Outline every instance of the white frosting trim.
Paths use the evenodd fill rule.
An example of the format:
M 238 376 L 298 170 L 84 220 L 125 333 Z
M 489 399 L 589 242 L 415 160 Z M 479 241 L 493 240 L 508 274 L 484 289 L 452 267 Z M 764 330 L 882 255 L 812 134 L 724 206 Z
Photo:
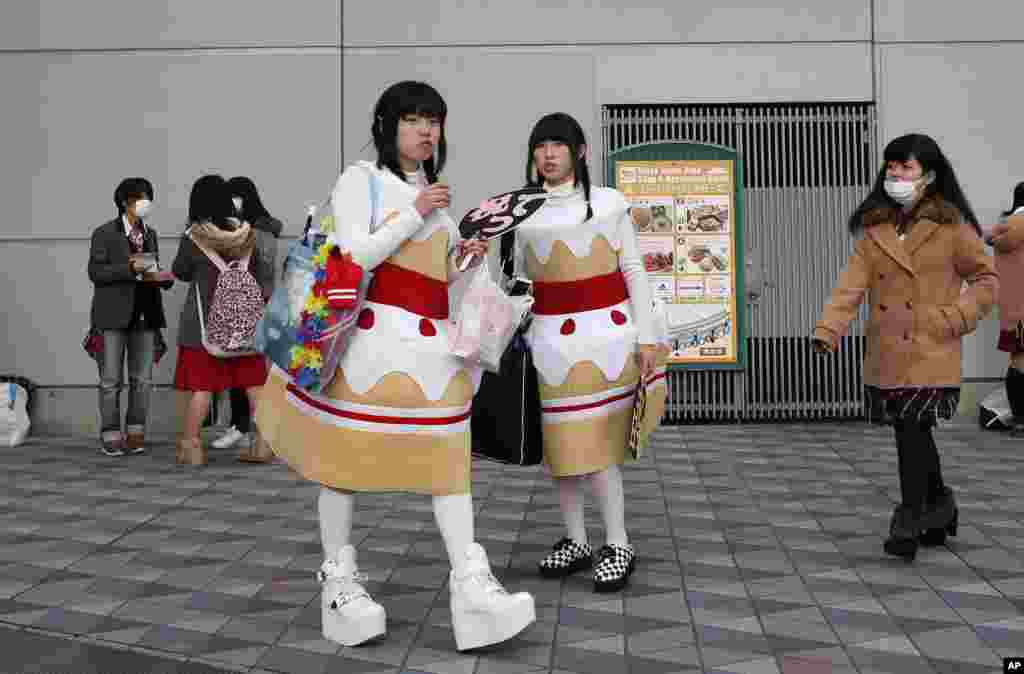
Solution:
M 617 380 L 622 374 L 628 359 L 636 353 L 637 330 L 634 326 L 630 300 L 626 300 L 611 307 L 565 315 L 535 315 L 527 335 L 533 350 L 534 363 L 545 384 L 556 387 L 564 384 L 569 372 L 576 363 L 591 361 L 609 381 Z M 611 322 L 610 313 L 616 309 L 627 316 L 627 323 L 618 327 Z M 573 335 L 561 335 L 561 325 L 570 317 L 576 323 Z
M 410 376 L 421 388 L 425 397 L 433 402 L 441 399 L 454 377 L 465 368 L 471 376 L 475 393 L 483 371 L 478 367 L 471 367 L 462 359 L 449 353 L 448 321 L 430 319 L 437 332 L 433 337 L 424 337 L 419 332 L 419 325 L 423 317 L 398 307 L 366 301 L 363 308 L 370 308 L 374 313 L 374 326 L 367 332 L 356 326 L 340 366 L 348 386 L 357 394 L 364 395 L 390 373 L 399 372 Z

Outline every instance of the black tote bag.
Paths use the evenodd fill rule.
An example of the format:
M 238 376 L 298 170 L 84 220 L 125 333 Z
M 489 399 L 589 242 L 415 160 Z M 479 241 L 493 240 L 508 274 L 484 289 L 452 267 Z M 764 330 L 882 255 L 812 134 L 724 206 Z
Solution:
M 471 423 L 471 434 L 474 456 L 502 463 L 524 466 L 538 465 L 543 460 L 541 406 L 537 373 L 530 348 L 523 336 L 530 323 L 528 319 L 520 326 L 501 359 L 498 373 L 484 371 L 479 389 L 473 401 Z M 502 268 L 507 277 L 514 278 L 512 271 L 514 235 L 514 230 L 501 237 Z M 520 286 L 511 292 L 526 290 Z

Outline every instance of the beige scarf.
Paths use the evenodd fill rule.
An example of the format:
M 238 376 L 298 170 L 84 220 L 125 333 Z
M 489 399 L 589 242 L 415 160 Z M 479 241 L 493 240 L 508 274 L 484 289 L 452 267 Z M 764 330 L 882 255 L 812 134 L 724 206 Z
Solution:
M 256 238 L 256 232 L 248 222 L 242 222 L 235 230 L 223 230 L 210 222 L 194 223 L 189 230 L 189 235 L 202 246 L 212 250 L 227 259 L 239 259 L 252 252 L 255 246 Z

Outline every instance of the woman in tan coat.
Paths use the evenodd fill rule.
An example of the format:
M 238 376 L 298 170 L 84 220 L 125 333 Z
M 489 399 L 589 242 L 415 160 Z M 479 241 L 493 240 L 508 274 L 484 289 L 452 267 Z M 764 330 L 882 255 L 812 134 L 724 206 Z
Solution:
M 1011 354 L 1005 382 L 1007 395 L 1014 419 L 1014 433 L 1020 433 L 1024 428 L 1024 296 L 1018 290 L 1024 282 L 1024 181 L 1015 186 L 1012 208 L 1003 213 L 1003 221 L 994 227 L 988 242 L 994 247 L 996 266 L 1005 288 L 1014 290 L 1001 293 L 999 299 L 1000 334 L 997 349 Z
M 973 331 L 995 301 L 999 285 L 992 258 L 985 253 L 976 219 L 948 161 L 935 142 L 926 135 L 912 134 L 894 139 L 884 150 L 884 164 L 872 191 L 849 219 L 850 232 L 862 235 L 814 331 L 815 345 L 820 352 L 835 351 L 866 294 L 871 306 L 866 329 L 865 385 L 871 420 L 895 426 L 902 504 L 895 509 L 885 547 L 887 553 L 913 559 L 919 544 L 943 544 L 947 533 L 955 536 L 958 514 L 952 490 L 944 486 L 932 429 L 938 419 L 950 419 L 958 408 L 961 367 L 961 337 Z

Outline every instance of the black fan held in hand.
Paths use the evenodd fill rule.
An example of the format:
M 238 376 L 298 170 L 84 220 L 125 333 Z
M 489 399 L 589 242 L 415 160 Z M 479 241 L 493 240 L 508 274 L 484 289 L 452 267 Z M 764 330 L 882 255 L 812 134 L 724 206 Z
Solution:
M 465 239 L 476 238 L 482 240 L 497 238 L 515 228 L 540 208 L 548 194 L 542 187 L 528 187 L 501 194 L 486 200 L 465 215 L 459 225 L 460 235 Z M 468 254 L 460 266 L 461 271 L 466 269 L 473 256 Z

